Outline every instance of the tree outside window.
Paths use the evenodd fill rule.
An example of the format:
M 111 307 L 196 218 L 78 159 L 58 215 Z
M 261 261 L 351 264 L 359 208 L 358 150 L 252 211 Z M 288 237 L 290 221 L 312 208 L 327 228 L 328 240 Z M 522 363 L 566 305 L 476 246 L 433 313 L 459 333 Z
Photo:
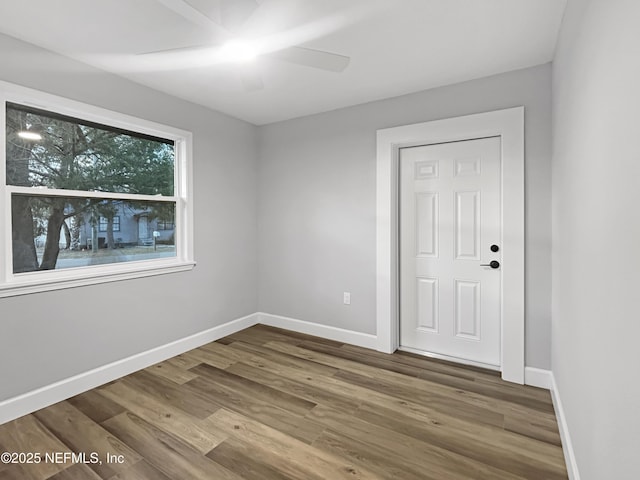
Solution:
M 174 185 L 175 165 L 173 141 L 95 123 L 17 104 L 6 103 L 6 184 L 10 186 L 13 268 L 14 274 L 44 270 L 157 258 L 176 255 L 175 245 L 168 245 L 162 251 L 151 252 L 132 238 L 139 233 L 135 220 L 137 212 L 146 212 L 147 219 L 174 218 L 176 207 Z M 99 252 L 98 246 L 102 243 L 112 250 L 116 244 L 115 231 L 122 237 L 125 224 L 132 233 L 129 252 Z

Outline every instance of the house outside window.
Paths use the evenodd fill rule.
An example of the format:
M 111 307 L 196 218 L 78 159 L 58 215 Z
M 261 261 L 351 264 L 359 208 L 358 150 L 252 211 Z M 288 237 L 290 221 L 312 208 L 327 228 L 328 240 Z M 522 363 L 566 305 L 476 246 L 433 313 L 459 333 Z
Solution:
M 191 166 L 191 133 L 6 83 L 0 81 L 0 124 L 5 126 L 5 149 L 0 154 L 0 196 L 7 206 L 0 215 L 0 231 L 7 232 L 0 240 L 0 255 L 4 256 L 6 268 L 0 270 L 0 297 L 79 285 L 193 269 Z M 153 236 L 152 222 L 156 219 L 176 230 L 159 245 L 149 241 Z

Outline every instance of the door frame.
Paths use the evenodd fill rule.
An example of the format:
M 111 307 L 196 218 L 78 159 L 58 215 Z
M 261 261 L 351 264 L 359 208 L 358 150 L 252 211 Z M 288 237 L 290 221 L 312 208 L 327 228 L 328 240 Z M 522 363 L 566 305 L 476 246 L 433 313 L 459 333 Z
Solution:
M 513 108 L 378 130 L 377 135 L 376 278 L 376 313 L 378 350 L 387 353 L 393 353 L 399 347 L 399 250 L 398 236 L 399 151 L 402 147 L 443 143 L 498 136 L 502 138 L 502 150 L 501 172 L 502 232 L 501 333 L 501 371 L 503 380 L 524 384 L 525 288 L 524 128 L 524 106 Z

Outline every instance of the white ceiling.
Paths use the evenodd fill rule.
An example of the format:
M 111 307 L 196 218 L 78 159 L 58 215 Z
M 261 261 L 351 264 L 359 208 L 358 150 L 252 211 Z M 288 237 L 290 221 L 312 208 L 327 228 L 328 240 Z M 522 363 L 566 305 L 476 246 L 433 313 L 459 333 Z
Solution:
M 544 63 L 552 59 L 566 0 L 259 0 L 260 6 L 245 26 L 243 35 L 275 37 L 283 43 L 327 51 L 351 57 L 351 62 L 343 73 L 335 73 L 259 57 L 254 63 L 244 64 L 190 65 L 193 56 L 174 54 L 158 63 L 135 54 L 163 49 L 220 42 L 220 36 L 203 22 L 196 24 L 185 19 L 156 0 L 29 0 L 0 2 L 0 32 L 65 55 L 167 93 L 260 125 L 417 91 Z M 244 68 L 261 75 L 264 89 L 248 92 L 243 89 Z M 202 10 L 220 0 L 188 0 Z

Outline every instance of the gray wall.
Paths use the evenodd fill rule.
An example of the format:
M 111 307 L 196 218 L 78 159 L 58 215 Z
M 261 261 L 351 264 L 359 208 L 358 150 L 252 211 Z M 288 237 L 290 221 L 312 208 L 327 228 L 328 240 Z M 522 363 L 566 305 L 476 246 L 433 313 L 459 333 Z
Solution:
M 5 399 L 200 331 L 259 310 L 367 333 L 375 333 L 375 131 L 382 128 L 522 105 L 526 106 L 527 176 L 527 365 L 549 368 L 550 272 L 550 69 L 548 65 L 258 128 L 240 121 L 138 85 L 5 36 L 0 36 L 1 79 L 194 132 L 195 240 L 197 267 L 190 272 L 10 298 L 0 299 L 0 400 Z M 342 291 L 352 292 L 352 306 L 342 305 Z
M 640 385 L 638 381 L 640 324 L 639 304 L 640 286 L 640 150 L 638 113 L 640 109 L 640 3 L 636 0 L 569 0 L 553 71 L 554 118 L 553 171 L 553 328 L 552 364 L 582 480 L 629 480 L 639 478 L 640 466 Z
M 254 126 L 88 67 L 5 36 L 0 36 L 0 79 L 188 130 L 194 133 L 195 254 L 198 266 L 190 272 L 78 288 L 32 295 L 0 299 L 0 400 L 8 398 L 134 354 L 181 338 L 257 311 L 257 184 L 257 132 Z
M 260 128 L 259 197 L 259 294 L 261 311 L 371 334 L 376 334 L 375 299 L 375 281 L 376 129 L 525 105 L 526 109 L 526 284 L 526 364 L 541 368 L 550 368 L 551 253 L 550 200 L 551 117 L 551 65 L 537 67 L 270 125 Z M 352 292 L 352 304 L 346 307 L 342 302 L 342 291 Z

